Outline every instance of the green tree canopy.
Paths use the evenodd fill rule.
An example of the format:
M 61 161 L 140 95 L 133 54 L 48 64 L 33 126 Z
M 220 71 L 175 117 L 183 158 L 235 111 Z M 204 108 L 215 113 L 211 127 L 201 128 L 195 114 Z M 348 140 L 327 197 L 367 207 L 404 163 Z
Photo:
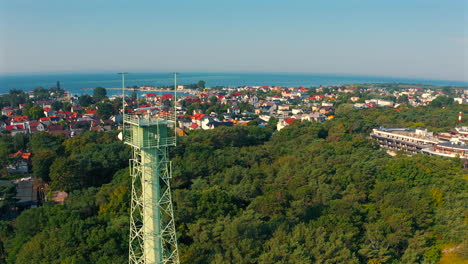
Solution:
M 199 88 L 204 89 L 205 87 L 206 82 L 202 80 L 200 80 L 199 82 L 198 80 L 197 87 Z
M 84 107 L 86 107 L 94 103 L 94 98 L 89 95 L 85 94 L 85 95 L 80 96 L 78 100 L 80 105 Z
M 95 102 L 98 102 L 105 98 L 106 98 L 107 92 L 105 88 L 101 87 L 96 87 L 93 91 L 93 98 Z
M 45 116 L 44 111 L 41 107 L 37 106 L 31 106 L 33 107 L 29 108 L 28 115 L 31 119 L 35 120 L 39 120 L 38 119 Z

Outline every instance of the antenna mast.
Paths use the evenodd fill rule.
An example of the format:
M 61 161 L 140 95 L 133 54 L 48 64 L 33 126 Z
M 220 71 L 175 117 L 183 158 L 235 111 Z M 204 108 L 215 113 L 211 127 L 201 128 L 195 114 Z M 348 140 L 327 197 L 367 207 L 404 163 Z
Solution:
M 174 115 L 175 119 L 174 128 L 174 137 L 177 137 L 177 131 L 176 133 L 177 123 L 177 110 L 176 106 L 177 102 L 177 76 L 178 72 L 174 72 L 174 103 L 173 101 L 174 107 Z
M 117 74 L 120 74 L 122 77 L 122 119 L 122 137 L 125 133 L 125 124 L 123 120 L 125 119 L 125 74 L 128 74 L 128 72 L 121 72 Z

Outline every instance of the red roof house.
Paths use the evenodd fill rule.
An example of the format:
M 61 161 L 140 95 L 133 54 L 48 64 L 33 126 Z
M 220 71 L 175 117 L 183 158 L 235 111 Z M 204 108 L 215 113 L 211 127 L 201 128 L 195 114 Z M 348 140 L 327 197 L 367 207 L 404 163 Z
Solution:
M 294 118 L 288 118 L 283 120 L 289 125 L 293 123 L 296 119 Z

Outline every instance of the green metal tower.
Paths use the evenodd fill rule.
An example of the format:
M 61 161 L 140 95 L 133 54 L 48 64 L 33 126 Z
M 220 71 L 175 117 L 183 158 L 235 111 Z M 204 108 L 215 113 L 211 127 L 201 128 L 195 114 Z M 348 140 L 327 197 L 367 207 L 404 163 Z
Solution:
M 133 114 L 124 114 L 123 138 L 124 142 L 133 148 L 133 156 L 130 163 L 132 182 L 132 193 L 130 223 L 129 254 L 129 264 L 154 264 L 179 263 L 179 258 L 170 187 L 171 171 L 171 163 L 168 157 L 168 148 L 177 144 L 175 134 L 169 134 L 169 127 L 173 127 L 175 132 L 176 118 L 175 106 L 173 111 L 163 110 L 165 106 L 154 106 L 149 108 L 136 108 Z

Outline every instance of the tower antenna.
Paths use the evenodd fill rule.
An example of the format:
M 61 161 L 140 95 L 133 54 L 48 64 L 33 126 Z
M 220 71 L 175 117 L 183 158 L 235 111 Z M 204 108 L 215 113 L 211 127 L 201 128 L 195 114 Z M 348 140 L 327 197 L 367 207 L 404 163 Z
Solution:
M 174 107 L 174 115 L 175 119 L 174 126 L 174 137 L 177 137 L 176 126 L 177 128 L 177 110 L 176 106 L 177 102 L 177 75 L 179 74 L 178 72 L 174 72 L 174 103 L 173 101 Z
M 125 134 L 125 123 L 123 121 L 125 118 L 125 74 L 128 74 L 128 72 L 121 72 L 117 74 L 120 74 L 122 78 L 122 136 L 126 135 Z

